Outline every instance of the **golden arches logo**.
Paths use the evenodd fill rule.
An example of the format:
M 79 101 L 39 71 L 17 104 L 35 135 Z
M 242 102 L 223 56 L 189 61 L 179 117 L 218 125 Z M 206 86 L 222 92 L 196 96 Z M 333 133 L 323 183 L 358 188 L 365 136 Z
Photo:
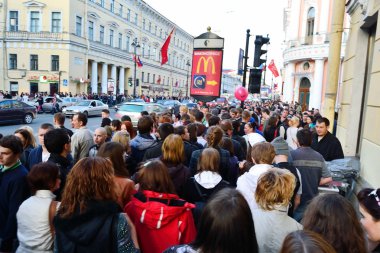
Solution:
M 207 59 L 203 56 L 199 58 L 197 66 L 197 73 L 199 73 L 202 61 L 203 63 L 203 72 L 206 73 L 208 69 L 208 65 L 210 61 L 211 63 L 211 73 L 214 74 L 215 74 L 215 63 L 213 58 L 209 56 Z

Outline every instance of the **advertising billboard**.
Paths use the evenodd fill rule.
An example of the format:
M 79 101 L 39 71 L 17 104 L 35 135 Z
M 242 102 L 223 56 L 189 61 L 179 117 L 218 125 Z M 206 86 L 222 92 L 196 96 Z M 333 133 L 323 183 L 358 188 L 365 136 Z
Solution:
M 238 67 L 238 75 L 243 75 L 244 66 L 243 65 L 244 54 L 244 50 L 240 48 L 239 51 Z
M 193 54 L 192 75 L 191 74 L 192 80 L 190 90 L 190 95 L 202 101 L 211 100 L 215 99 L 216 97 L 220 97 L 221 81 L 222 66 L 223 54 L 223 50 L 194 50 Z

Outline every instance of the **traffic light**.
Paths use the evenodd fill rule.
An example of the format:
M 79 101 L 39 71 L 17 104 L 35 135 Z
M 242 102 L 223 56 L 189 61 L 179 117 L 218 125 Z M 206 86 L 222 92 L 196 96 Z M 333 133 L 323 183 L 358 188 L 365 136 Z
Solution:
M 261 59 L 261 57 L 262 55 L 267 53 L 267 50 L 261 50 L 262 46 L 269 43 L 270 39 L 269 37 L 264 37 L 261 35 L 257 35 L 254 43 L 255 43 L 254 63 L 253 66 L 255 67 L 259 67 L 261 64 L 266 62 L 266 59 Z
M 249 82 L 248 90 L 249 92 L 254 94 L 255 93 L 260 93 L 261 83 L 261 77 L 262 71 L 259 69 L 250 69 Z
M 133 80 L 132 82 L 133 79 L 132 78 L 128 78 L 128 84 L 130 87 L 133 86 Z
M 136 86 L 139 86 L 139 79 L 136 79 Z

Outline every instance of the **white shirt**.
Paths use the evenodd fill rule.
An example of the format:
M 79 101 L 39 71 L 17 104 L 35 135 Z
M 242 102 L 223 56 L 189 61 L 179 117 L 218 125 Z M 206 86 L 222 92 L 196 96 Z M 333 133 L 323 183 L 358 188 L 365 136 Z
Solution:
M 16 252 L 21 253 L 26 252 L 30 253 L 43 252 L 53 252 L 52 246 L 53 244 L 53 239 L 50 231 L 49 218 L 49 209 L 51 201 L 55 199 L 55 195 L 49 190 L 38 190 L 35 195 L 29 198 L 22 203 L 16 215 L 18 228 L 17 235 L 20 244 Z

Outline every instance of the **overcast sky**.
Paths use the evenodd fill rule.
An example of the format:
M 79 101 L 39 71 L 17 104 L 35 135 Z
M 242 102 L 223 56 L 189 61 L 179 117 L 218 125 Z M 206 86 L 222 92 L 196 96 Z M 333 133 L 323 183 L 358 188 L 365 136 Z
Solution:
M 284 39 L 283 26 L 283 14 L 285 5 L 288 0 L 265 0 L 263 1 L 255 0 L 174 0 L 145 0 L 145 2 L 170 20 L 195 37 L 207 31 L 207 27 L 211 25 L 211 31 L 217 34 L 225 39 L 224 57 L 223 64 L 223 69 L 237 69 L 239 48 L 245 49 L 246 33 L 247 28 L 251 30 L 251 37 L 249 47 L 249 54 L 248 65 L 252 67 L 253 63 L 254 41 L 256 35 L 269 35 L 271 43 L 268 48 L 268 65 L 271 59 L 274 59 L 278 70 L 282 65 L 282 43 Z

